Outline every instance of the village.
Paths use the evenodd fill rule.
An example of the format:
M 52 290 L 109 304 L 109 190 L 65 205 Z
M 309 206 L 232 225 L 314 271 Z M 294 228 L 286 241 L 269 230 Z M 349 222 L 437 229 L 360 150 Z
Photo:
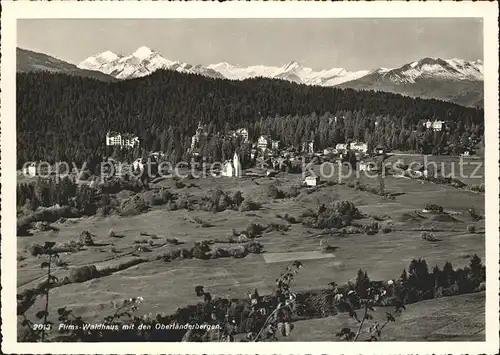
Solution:
M 360 171 L 373 172 L 379 171 L 383 160 L 392 155 L 381 143 L 371 148 L 366 142 L 358 141 L 349 141 L 337 144 L 333 147 L 328 147 L 321 150 L 315 149 L 314 140 L 303 142 L 300 147 L 286 146 L 278 139 L 274 139 L 269 135 L 260 135 L 253 143 L 249 137 L 249 131 L 245 127 L 228 131 L 226 135 L 215 133 L 226 141 L 236 140 L 238 147 L 250 147 L 249 159 L 243 162 L 240 155 L 241 149 L 236 149 L 232 157 L 222 162 L 221 166 L 213 171 L 217 176 L 240 178 L 246 169 L 258 168 L 262 176 L 275 176 L 278 172 L 302 173 L 302 163 L 320 164 L 325 162 L 342 164 L 347 162 L 351 164 L 353 169 Z M 200 122 L 195 133 L 191 138 L 191 143 L 188 152 L 192 160 L 187 164 L 193 164 L 196 169 L 203 169 L 201 162 L 203 161 L 200 152 L 200 142 L 208 139 L 207 127 Z M 133 148 L 139 146 L 139 138 L 131 134 L 122 134 L 109 132 L 106 136 L 106 145 Z M 160 163 L 164 157 L 163 152 L 151 152 L 146 156 L 136 159 L 133 163 L 133 169 L 137 171 L 145 171 L 146 164 L 155 165 Z M 419 165 L 408 171 L 408 167 L 399 172 L 399 175 L 410 175 L 416 177 L 427 177 L 429 173 L 425 166 Z M 435 120 L 427 120 L 421 123 L 427 131 L 440 132 L 445 128 L 445 121 Z M 319 181 L 319 177 L 306 177 L 303 183 L 307 185 L 315 185 Z M 462 156 L 466 157 L 470 155 L 470 151 L 463 151 Z M 158 171 L 150 166 L 148 171 Z M 258 173 L 248 171 L 254 176 Z
M 360 171 L 373 171 L 376 167 L 372 157 L 383 155 L 386 150 L 380 145 L 369 151 L 367 143 L 354 141 L 338 144 L 334 147 L 326 148 L 321 151 L 315 150 L 314 141 L 304 142 L 300 148 L 288 146 L 283 146 L 279 140 L 272 139 L 270 135 L 260 135 L 254 143 L 250 142 L 248 130 L 243 128 L 227 132 L 229 133 L 222 139 L 232 140 L 236 139 L 241 146 L 246 145 L 250 147 L 249 159 L 246 164 L 242 163 L 238 149 L 234 153 L 231 159 L 226 159 L 214 172 L 220 177 L 238 178 L 243 176 L 245 170 L 255 168 L 259 169 L 263 176 L 273 176 L 280 172 L 301 172 L 301 166 L 303 159 L 307 163 L 312 161 L 316 164 L 324 162 L 346 162 L 349 154 L 354 154 Z M 202 137 L 207 137 L 206 127 L 200 124 L 192 137 L 189 152 L 192 164 L 198 169 L 202 169 L 200 150 L 200 142 Z M 138 137 L 128 134 L 108 133 L 106 137 L 106 145 L 134 148 L 139 144 Z M 144 171 L 149 163 L 149 171 L 156 171 L 150 166 L 160 164 L 164 156 L 161 152 L 151 152 L 146 156 L 136 159 L 132 164 L 134 171 Z M 317 178 L 305 178 L 304 183 L 310 185 L 316 184 Z M 253 172 L 253 177 L 257 173 Z
M 256 140 L 251 141 L 248 129 L 244 128 L 230 130 L 225 134 L 218 132 L 214 134 L 224 141 L 235 142 L 236 148 L 233 154 L 218 164 L 211 164 L 211 175 L 229 178 L 233 178 L 265 176 L 272 177 L 281 172 L 296 173 L 303 173 L 304 164 L 318 165 L 324 163 L 332 163 L 341 165 L 345 163 L 351 164 L 353 171 L 379 173 L 384 160 L 393 155 L 407 155 L 403 153 L 396 153 L 390 152 L 381 144 L 371 147 L 365 142 L 352 140 L 319 150 L 315 148 L 314 141 L 304 141 L 300 147 L 290 146 L 284 146 L 280 140 L 274 139 L 269 135 L 260 135 Z M 172 164 L 165 165 L 166 157 L 162 151 L 147 152 L 142 148 L 142 155 L 130 164 L 110 157 L 104 157 L 102 162 L 115 165 L 114 175 L 134 173 L 144 179 L 152 179 L 172 173 L 173 168 Z M 201 144 L 210 138 L 206 126 L 199 122 L 195 134 L 191 137 L 189 148 L 187 152 L 190 159 L 186 162 L 179 163 L 175 166 L 189 167 L 195 170 L 208 172 L 206 157 L 201 154 Z M 139 152 L 140 148 L 140 138 L 132 133 L 124 133 L 109 131 L 106 135 L 104 144 L 108 148 Z M 429 176 L 429 170 L 420 163 L 411 167 L 407 166 L 399 166 L 399 171 L 395 172 L 388 169 L 383 171 L 398 177 L 413 177 L 420 178 Z M 22 173 L 29 177 L 52 175 L 57 170 L 50 164 L 32 162 L 24 165 Z M 426 120 L 421 123 L 425 129 L 435 132 L 439 132 L 445 128 L 447 122 L 438 120 Z M 305 176 L 303 185 L 314 186 L 320 182 L 319 176 Z M 470 156 L 470 151 L 464 151 L 460 156 L 465 157 Z M 248 156 L 241 158 L 244 148 Z M 120 169 L 116 168 L 121 163 Z

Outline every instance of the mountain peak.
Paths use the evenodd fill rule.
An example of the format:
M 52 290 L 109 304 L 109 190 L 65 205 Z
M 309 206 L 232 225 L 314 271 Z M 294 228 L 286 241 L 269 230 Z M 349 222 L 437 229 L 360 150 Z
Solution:
M 284 66 L 283 67 L 283 71 L 294 70 L 292 69 L 298 68 L 302 66 L 299 62 L 295 61 L 291 61 Z
M 233 68 L 234 67 L 230 64 L 226 62 L 219 62 L 221 63 L 212 64 L 207 67 L 213 69 L 225 70 L 229 70 Z
M 107 61 L 112 61 L 116 60 L 120 58 L 120 56 L 109 50 L 107 50 L 96 55 L 96 57 L 102 58 L 103 59 Z
M 155 52 L 149 48 L 149 47 L 144 46 L 140 46 L 132 55 L 135 57 L 139 59 L 143 59 L 148 57 L 149 56 Z

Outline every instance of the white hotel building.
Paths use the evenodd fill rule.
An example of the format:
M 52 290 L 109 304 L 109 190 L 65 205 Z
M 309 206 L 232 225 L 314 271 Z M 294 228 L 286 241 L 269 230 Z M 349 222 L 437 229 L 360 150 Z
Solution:
M 139 145 L 139 138 L 136 136 L 132 134 L 126 133 L 108 132 L 106 135 L 106 145 L 109 146 L 133 147 L 135 147 Z

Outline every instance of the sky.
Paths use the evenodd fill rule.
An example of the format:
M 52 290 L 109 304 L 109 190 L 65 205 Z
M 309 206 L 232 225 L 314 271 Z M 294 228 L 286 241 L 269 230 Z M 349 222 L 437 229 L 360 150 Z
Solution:
M 158 52 L 167 59 L 205 65 L 223 62 L 243 66 L 258 65 L 281 66 L 293 60 L 316 70 L 338 67 L 353 70 L 397 67 L 425 57 L 460 58 L 467 60 L 483 59 L 482 19 L 475 18 L 449 18 L 325 19 L 316 19 L 96 19 L 18 19 L 17 34 L 18 47 L 48 54 L 71 63 L 77 64 L 92 55 L 108 50 L 126 55 L 133 53 L 139 47 L 146 46 Z

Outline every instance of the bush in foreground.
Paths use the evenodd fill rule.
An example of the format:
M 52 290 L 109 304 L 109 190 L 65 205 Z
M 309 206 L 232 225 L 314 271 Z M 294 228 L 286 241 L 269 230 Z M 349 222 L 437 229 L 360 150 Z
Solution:
M 383 226 L 381 230 L 382 232 L 382 233 L 386 234 L 391 232 L 393 230 L 388 226 L 384 226 L 384 228 Z
M 425 231 L 424 231 L 422 232 L 421 233 L 421 239 L 429 241 L 437 241 L 433 233 Z
M 171 315 L 159 314 L 155 317 L 148 315 L 141 317 L 131 315 L 143 300 L 141 297 L 135 297 L 116 304 L 114 314 L 103 319 L 102 324 L 119 329 L 124 325 L 136 325 L 135 329 L 127 332 L 82 330 L 78 326 L 62 332 L 63 336 L 48 340 L 44 330 L 34 333 L 31 321 L 26 317 L 25 312 L 33 303 L 38 291 L 28 290 L 18 295 L 18 313 L 27 332 L 18 331 L 21 341 L 148 341 L 233 341 L 236 334 L 246 334 L 244 341 L 269 341 L 278 340 L 278 336 L 288 336 L 293 329 L 293 318 L 299 316 L 310 316 L 315 318 L 339 312 L 346 312 L 356 321 L 353 329 L 346 327 L 338 330 L 337 335 L 338 339 L 352 341 L 361 340 L 374 341 L 381 340 L 381 332 L 388 324 L 397 320 L 397 315 L 404 309 L 407 302 L 412 303 L 431 298 L 479 291 L 484 290 L 486 270 L 480 258 L 475 255 L 464 269 L 454 269 L 448 262 L 441 271 L 437 266 L 430 272 L 424 259 L 412 260 L 407 273 L 405 268 L 399 279 L 384 281 L 371 281 L 366 272 L 360 270 L 355 282 L 339 285 L 334 282 L 330 283 L 331 288 L 316 292 L 292 292 L 291 286 L 298 271 L 302 265 L 297 261 L 276 279 L 276 290 L 269 296 L 260 296 L 258 290 L 250 292 L 247 299 L 231 299 L 214 297 L 201 286 L 195 286 L 196 295 L 203 298 L 203 302 L 180 308 Z M 221 327 L 215 331 L 203 329 L 192 331 L 154 331 L 156 324 L 175 324 L 193 323 L 204 324 L 217 324 Z M 58 308 L 59 322 L 68 325 L 82 325 L 86 322 L 81 317 L 73 316 L 66 307 Z M 380 316 L 376 313 L 372 313 L 373 308 L 383 305 L 395 306 L 395 311 L 383 314 L 383 319 L 374 319 Z M 38 323 L 47 324 L 48 310 L 48 301 L 44 311 L 37 312 Z M 42 267 L 49 265 L 47 279 L 49 286 L 55 281 L 48 262 L 43 262 Z M 137 324 L 148 324 L 153 331 L 137 331 Z M 43 289 L 48 300 L 49 287 Z M 83 273 L 92 275 L 96 270 Z M 63 279 L 63 284 L 71 281 Z
M 40 243 L 34 242 L 27 247 L 27 251 L 33 256 L 35 256 L 40 255 L 44 253 L 44 247 Z
M 336 201 L 327 206 L 323 205 L 319 206 L 316 212 L 311 210 L 307 210 L 298 217 L 304 226 L 320 229 L 340 228 L 349 226 L 354 219 L 361 218 L 361 214 L 359 211 L 351 201 Z
M 97 269 L 95 265 L 89 265 L 87 266 L 75 267 L 71 269 L 70 270 L 69 278 L 71 282 L 75 283 L 79 283 L 87 281 L 92 279 L 98 277 L 99 274 Z
M 261 207 L 262 206 L 258 203 L 253 201 L 248 198 L 241 203 L 241 204 L 238 211 L 243 212 L 259 210 Z
M 94 239 L 95 235 L 86 230 L 85 230 L 80 234 L 79 239 L 79 243 L 86 246 L 90 246 L 94 245 Z
M 443 213 L 443 207 L 435 204 L 430 204 L 430 203 L 425 206 L 425 208 L 426 210 L 434 213 Z
M 267 187 L 267 196 L 271 198 L 272 199 L 281 199 L 285 197 L 285 193 L 279 189 L 273 184 L 272 184 Z

